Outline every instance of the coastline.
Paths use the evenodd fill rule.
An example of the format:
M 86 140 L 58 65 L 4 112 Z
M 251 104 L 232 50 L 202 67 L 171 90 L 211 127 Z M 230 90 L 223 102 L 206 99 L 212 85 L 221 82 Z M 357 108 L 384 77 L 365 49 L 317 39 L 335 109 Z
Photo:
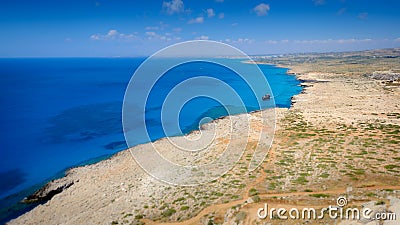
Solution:
M 52 180 L 46 183 L 40 188 L 29 196 L 22 200 L 23 203 L 30 204 L 39 204 L 39 205 L 16 218 L 12 219 L 9 223 L 13 223 L 21 217 L 29 213 L 36 208 L 47 204 L 75 184 L 80 182 L 80 175 L 85 172 L 82 171 L 93 170 L 105 167 L 109 168 L 109 164 L 111 164 L 115 161 L 119 161 L 123 159 L 120 158 L 125 158 L 129 155 L 132 148 L 140 148 L 141 146 L 152 145 L 156 142 L 164 141 L 169 138 L 165 137 L 155 141 L 138 145 L 131 148 L 125 149 L 99 161 L 93 163 L 75 166 L 65 170 L 63 176 Z M 216 123 L 219 123 L 220 120 L 225 122 L 233 117 L 246 117 L 254 115 L 260 116 L 261 111 L 274 110 L 283 110 L 279 108 L 272 109 L 256 110 L 248 113 L 244 113 L 232 115 L 223 116 L 215 119 L 201 126 L 209 126 Z M 182 136 L 178 136 L 178 138 L 186 138 L 187 136 L 196 135 L 201 130 L 194 130 Z M 153 180 L 159 185 L 163 188 L 168 188 L 166 184 L 157 180 Z M 138 166 L 131 156 L 129 157 L 133 160 L 132 162 L 137 168 Z M 143 171 L 141 171 L 141 175 L 148 175 Z M 139 170 L 143 170 L 140 167 Z M 155 179 L 151 177 L 147 178 Z
M 296 72 L 289 66 L 291 65 L 286 65 L 277 63 L 273 63 L 257 61 L 253 60 L 252 61 L 248 60 L 244 60 L 246 61 L 241 61 L 241 63 L 248 64 L 264 65 L 268 65 L 273 66 L 277 68 L 280 68 L 287 69 L 287 72 L 285 72 L 289 75 L 296 75 Z M 297 79 L 300 81 L 301 81 L 301 79 Z
M 140 208 L 156 195 L 156 192 L 167 193 L 173 197 L 183 189 L 188 189 L 185 191 L 197 192 L 201 189 L 207 195 L 221 189 L 221 184 L 212 188 L 207 184 L 194 187 L 188 187 L 170 186 L 151 177 L 138 166 L 129 152 L 154 144 L 161 144 L 168 141 L 166 137 L 151 143 L 142 144 L 117 153 L 108 159 L 99 162 L 94 164 L 73 168 L 67 171 L 65 177 L 53 181 L 44 186 L 37 194 L 40 195 L 45 192 L 53 194 L 55 189 L 58 193 L 43 205 L 40 205 L 31 211 L 15 219 L 10 221 L 10 224 L 29 223 L 30 219 L 26 220 L 22 217 L 29 217 L 45 209 L 54 202 L 67 197 L 74 193 L 74 188 L 81 189 L 76 186 L 83 183 L 91 177 L 99 178 L 103 182 L 108 182 L 110 177 L 105 180 L 101 174 L 107 173 L 116 175 L 115 171 L 129 176 L 123 177 L 136 180 L 138 184 L 135 189 L 135 193 L 130 193 L 128 189 L 133 188 L 128 186 L 120 187 L 127 184 L 111 181 L 110 185 L 100 185 L 107 189 L 118 186 L 117 192 L 112 192 L 111 196 L 121 194 L 126 194 L 134 200 L 139 200 L 144 197 L 147 200 L 141 200 Z M 203 125 L 206 131 L 214 125 L 220 126 L 219 133 L 226 133 L 227 124 L 233 119 L 235 123 L 239 123 L 247 118 L 259 122 L 261 111 L 254 112 L 222 117 Z M 230 190 L 225 189 L 225 193 L 230 191 L 233 194 L 239 193 L 243 186 L 247 181 L 254 180 L 254 178 L 249 178 L 248 180 L 244 180 L 238 184 L 232 186 Z M 232 174 L 232 176 L 224 179 L 234 183 L 240 178 L 241 174 Z M 198 135 L 199 130 L 196 130 L 184 136 L 176 137 L 173 138 L 186 138 L 192 136 Z M 85 183 L 85 190 L 94 190 L 100 187 L 95 187 L 97 182 L 90 182 L 93 188 L 88 188 Z M 242 125 L 239 125 L 232 133 L 242 130 Z M 108 193 L 103 191 L 96 191 L 95 195 L 99 193 Z M 175 153 L 169 157 L 179 157 Z M 202 206 L 212 205 L 211 202 Z M 106 194 L 101 197 L 111 197 Z M 78 220 L 78 223 L 83 223 L 83 220 Z M 220 140 L 221 144 L 227 140 Z M 133 208 L 128 205 L 124 206 L 128 208 Z M 50 220 L 55 219 L 54 217 L 49 217 Z M 239 167 L 240 163 L 234 166 Z M 149 193 L 149 186 L 152 193 Z M 134 174 L 133 178 L 129 174 Z M 113 199 L 108 199 L 113 203 Z M 41 201 L 46 199 L 37 199 Z M 221 202 L 219 200 L 213 203 Z M 268 110 L 276 110 L 274 109 L 265 109 Z M 215 198 L 210 201 L 215 201 Z M 259 171 L 254 173 L 260 173 Z
M 50 178 L 43 182 L 42 182 L 40 186 L 35 186 L 34 188 L 30 189 L 29 188 L 30 193 L 25 195 L 21 197 L 21 196 L 14 198 L 13 201 L 14 204 L 8 204 L 11 206 L 19 205 L 23 205 L 23 203 L 19 203 L 19 201 L 23 199 L 25 197 L 32 194 L 36 191 L 42 187 L 43 187 L 49 182 L 54 179 L 56 179 L 60 178 L 60 176 L 56 177 L 51 176 L 53 174 L 49 173 L 52 174 L 48 176 Z M 51 197 L 42 197 L 46 194 L 42 193 L 41 192 L 38 199 L 30 198 L 32 199 L 27 200 L 27 202 L 34 202 L 35 200 L 41 202 L 39 203 L 43 203 L 44 202 L 40 200 L 45 200 Z M 65 170 L 69 170 L 70 167 L 61 167 L 66 169 L 56 171 L 60 171 L 61 175 L 61 177 L 63 177 L 65 173 L 69 173 Z M 286 98 L 285 105 L 289 105 L 289 98 Z M 72 164 L 72 167 L 74 167 L 75 167 L 80 164 Z M 3 210 L 9 212 L 10 210 L 7 209 Z M 294 78 L 290 78 L 290 80 L 294 80 Z M 15 210 L 16 212 L 20 210 Z M 2 216 L 6 214 L 5 212 Z M 58 172 L 57 175 L 60 175 Z M 5 222 L 3 219 L 2 222 Z M 12 211 L 14 212 L 14 210 L 13 209 Z M 24 210 L 22 210 L 20 211 L 21 212 Z M 114 139 L 117 140 L 117 139 L 118 138 Z M 79 161 L 76 162 L 79 163 Z M 107 143 L 109 142 L 104 142 Z M 103 146 L 102 144 L 101 147 Z M 19 212 L 17 212 L 17 213 L 18 214 Z
M 345 140 L 346 148 L 357 150 L 357 146 L 350 146 L 346 138 L 357 136 L 361 146 L 368 140 L 368 136 L 373 134 L 384 142 L 378 144 L 386 148 L 378 151 L 383 157 L 387 157 L 388 150 L 397 146 L 398 142 L 389 141 L 397 136 L 391 136 L 386 140 L 385 132 L 375 134 L 369 130 L 364 130 L 365 124 L 372 124 L 378 118 L 396 129 L 400 123 L 398 117 L 389 116 L 400 111 L 396 101 L 400 97 L 398 89 L 388 92 L 379 82 L 358 75 L 352 76 L 343 74 L 308 72 L 292 68 L 291 72 L 301 81 L 304 88 L 301 93 L 293 97 L 291 109 L 277 109 L 278 131 L 272 148 L 264 164 L 251 175 L 240 173 L 240 164 L 232 170 L 231 175 L 207 186 L 185 188 L 169 187 L 153 179 L 149 179 L 139 170 L 130 170 L 126 165 L 136 164 L 125 149 L 108 159 L 92 165 L 71 169 L 68 175 L 70 180 L 74 180 L 74 185 L 57 195 L 45 204 L 37 207 L 33 210 L 10 222 L 10 224 L 21 224 L 33 221 L 60 223 L 81 223 L 87 221 L 122 221 L 145 222 L 149 224 L 171 221 L 198 222 L 211 215 L 215 218 L 221 216 L 233 220 L 239 211 L 247 212 L 247 222 L 257 220 L 251 212 L 261 205 L 252 198 L 256 196 L 274 202 L 269 198 L 281 194 L 293 202 L 297 198 L 287 193 L 303 193 L 307 198 L 303 202 L 314 201 L 308 192 L 299 192 L 311 186 L 314 193 L 334 195 L 347 192 L 349 186 L 361 192 L 360 197 L 354 193 L 355 197 L 367 201 L 372 198 L 365 199 L 365 194 L 369 191 L 389 189 L 400 190 L 397 170 L 389 171 L 384 168 L 366 167 L 372 159 L 366 158 L 362 161 L 352 158 L 341 158 L 340 154 L 332 154 L 328 152 L 313 152 L 312 148 L 306 145 L 307 141 L 315 140 L 315 136 L 325 137 L 325 131 L 330 136 L 334 135 L 339 142 L 322 142 L 326 145 L 341 146 L 341 138 Z M 134 188 L 135 192 L 134 196 L 130 195 L 127 184 L 115 178 L 128 171 L 138 174 L 132 179 L 144 182 Z M 301 171 L 308 162 L 314 163 L 313 168 L 319 168 L 306 176 L 301 173 L 292 173 L 281 169 L 294 167 Z M 342 175 L 346 165 L 355 164 L 356 168 L 348 170 L 357 172 L 363 179 L 355 180 L 353 175 Z M 289 157 L 299 160 L 302 164 L 296 166 L 276 163 Z M 332 170 L 322 165 L 330 165 L 331 161 L 323 158 L 331 157 L 340 167 Z M 158 205 L 153 208 L 154 199 L 162 199 L 168 205 L 162 209 Z M 196 205 L 196 200 L 206 196 L 214 198 L 204 204 Z M 177 205 L 187 206 L 194 209 L 189 212 L 177 209 Z M 241 179 L 241 185 L 226 188 L 226 185 Z M 384 164 L 396 165 L 399 163 L 394 159 L 387 159 Z M 104 191 L 104 184 L 115 189 L 110 193 Z M 85 207 L 77 196 L 84 197 L 85 204 L 90 203 L 91 207 Z M 243 114 L 237 116 L 257 116 L 258 112 Z M 257 189 L 257 195 L 249 196 L 251 188 Z M 231 116 L 210 122 L 221 123 Z M 162 214 L 173 208 L 175 212 L 170 215 Z M 287 130 L 303 135 L 293 137 Z M 266 173 L 277 174 L 273 181 Z M 173 203 L 176 199 L 182 199 L 185 204 Z M 69 203 L 80 203 L 77 207 L 68 207 Z M 316 162 L 314 154 L 325 160 Z M 303 132 L 298 126 L 307 127 L 308 132 Z M 227 191 L 220 196 L 218 191 L 222 188 Z M 230 210 L 232 204 L 240 206 Z M 378 170 L 380 174 L 372 173 L 374 169 Z M 393 152 L 395 158 L 400 152 Z M 96 179 L 98 186 L 94 183 L 91 179 Z M 348 130 L 355 134 L 349 136 Z M 275 185 L 282 182 L 278 189 Z M 385 108 L 378 107 L 385 103 Z M 380 197 L 380 191 L 375 196 Z M 378 99 L 377 96 L 386 96 Z M 107 175 L 102 173 L 107 170 Z M 321 200 L 320 204 L 327 201 Z M 146 191 L 150 186 L 150 192 Z M 265 186 L 269 187 L 266 191 Z

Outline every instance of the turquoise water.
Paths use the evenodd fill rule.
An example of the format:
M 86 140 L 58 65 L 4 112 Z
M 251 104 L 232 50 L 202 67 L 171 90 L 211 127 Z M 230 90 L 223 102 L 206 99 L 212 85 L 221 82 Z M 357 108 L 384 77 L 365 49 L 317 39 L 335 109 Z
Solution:
M 16 208 L 15 203 L 32 192 L 45 182 L 57 176 L 62 176 L 64 170 L 77 165 L 98 161 L 126 148 L 121 121 L 122 104 L 126 87 L 135 70 L 145 58 L 33 58 L 31 59 L 0 59 L 0 98 L 1 102 L 0 129 L 0 198 L 4 198 L 0 204 L 0 221 L 12 217 L 27 209 L 25 205 L 20 205 Z M 233 73 L 221 67 L 204 64 L 189 64 L 169 72 L 168 76 L 158 82 L 156 87 L 149 97 L 146 107 L 146 121 L 151 141 L 168 135 L 161 129 L 160 112 L 163 98 L 174 85 L 183 80 L 196 75 L 195 68 L 202 68 L 203 72 L 198 75 L 211 76 L 222 80 L 234 88 L 245 101 L 247 112 L 258 109 L 255 99 L 248 87 Z M 286 74 L 287 69 L 266 65 L 258 65 L 265 75 L 271 87 L 276 105 L 280 107 L 290 107 L 292 96 L 300 93 L 301 87 L 295 77 Z M 223 106 L 217 102 L 206 98 L 196 98 L 183 108 L 179 118 L 181 132 L 186 133 L 198 127 L 199 120 L 205 116 L 216 118 L 227 113 Z M 245 67 L 252 65 L 242 63 L 237 59 L 226 59 Z M 137 144 L 148 141 L 138 134 Z M 212 91 L 213 86 L 208 84 L 199 84 Z

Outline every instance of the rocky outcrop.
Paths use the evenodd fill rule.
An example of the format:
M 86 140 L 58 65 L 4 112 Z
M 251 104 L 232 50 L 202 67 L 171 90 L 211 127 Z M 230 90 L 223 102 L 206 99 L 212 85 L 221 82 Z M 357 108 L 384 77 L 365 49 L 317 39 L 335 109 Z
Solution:
M 366 76 L 371 78 L 373 79 L 380 80 L 384 80 L 395 81 L 400 79 L 400 73 L 396 73 L 391 71 L 376 71 L 371 74 L 367 74 Z
M 60 193 L 73 185 L 74 183 L 80 181 L 78 180 L 76 181 L 67 177 L 64 177 L 64 178 L 51 181 L 31 195 L 27 197 L 23 200 L 24 203 L 28 203 L 43 202 L 50 200 L 52 197 Z

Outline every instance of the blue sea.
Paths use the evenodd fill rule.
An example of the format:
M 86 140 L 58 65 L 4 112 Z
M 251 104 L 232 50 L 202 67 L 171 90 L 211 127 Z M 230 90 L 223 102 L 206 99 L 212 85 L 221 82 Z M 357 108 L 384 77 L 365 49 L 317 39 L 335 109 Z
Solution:
M 123 101 L 125 90 L 132 75 L 145 58 L 16 58 L 12 59 L 0 59 L 0 208 L 0 221 L 6 221 L 35 206 L 18 203 L 22 199 L 36 190 L 47 181 L 62 176 L 64 171 L 71 167 L 96 162 L 126 148 L 121 119 Z M 168 87 L 172 87 L 179 81 L 196 75 L 194 67 L 203 69 L 203 75 L 212 76 L 225 82 L 234 87 L 237 92 L 246 95 L 246 86 L 233 72 L 217 66 L 196 63 L 189 65 L 168 72 L 180 79 L 160 79 L 159 84 L 161 88 L 155 88 L 146 106 L 146 124 L 151 133 L 151 141 L 165 136 L 159 120 L 160 102 L 158 96 L 164 96 Z M 266 65 L 258 65 L 267 79 L 274 95 L 274 100 L 277 107 L 290 107 L 292 96 L 300 93 L 302 89 L 295 77 L 286 74 L 287 69 Z M 181 130 L 185 133 L 198 128 L 199 120 L 204 117 L 218 118 L 227 114 L 226 109 L 215 101 L 204 99 L 197 99 L 182 109 L 182 114 L 179 118 Z M 249 98 L 245 102 L 247 111 L 257 110 L 257 104 Z M 241 59 L 224 59 L 248 68 L 255 65 L 241 63 Z M 139 144 L 148 140 L 138 138 L 135 143 Z

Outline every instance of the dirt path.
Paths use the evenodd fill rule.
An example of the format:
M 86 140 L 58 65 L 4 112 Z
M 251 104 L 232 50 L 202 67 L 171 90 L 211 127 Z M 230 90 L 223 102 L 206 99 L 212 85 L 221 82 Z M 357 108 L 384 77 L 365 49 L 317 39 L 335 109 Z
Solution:
M 242 199 L 234 201 L 228 203 L 211 205 L 203 210 L 198 214 L 196 216 L 189 219 L 181 222 L 165 223 L 161 223 L 146 219 L 141 220 L 147 224 L 179 225 L 190 224 L 199 224 L 202 217 L 208 214 L 214 213 L 218 213 L 224 214 L 230 208 L 239 204 L 244 204 L 249 197 L 249 190 L 256 187 L 259 183 L 265 181 L 266 175 L 264 169 L 261 169 L 261 176 L 249 185 L 247 187 L 242 195 Z M 260 198 L 277 197 L 300 196 L 304 196 L 312 194 L 339 194 L 346 193 L 345 187 L 340 189 L 328 190 L 323 191 L 309 192 L 270 193 L 264 194 L 259 194 Z M 387 189 L 400 190 L 400 186 L 372 186 L 368 187 L 362 187 L 356 188 L 359 190 L 378 190 Z M 286 204 L 278 204 L 282 207 L 289 207 L 294 205 Z M 248 217 L 247 221 L 249 221 L 255 218 Z M 251 208 L 252 202 L 246 206 Z
M 142 220 L 147 224 L 179 225 L 190 224 L 200 224 L 201 219 L 205 216 L 209 214 L 215 213 L 218 215 L 224 215 L 228 209 L 233 207 L 239 204 L 244 204 L 249 197 L 249 193 L 250 189 L 255 188 L 261 183 L 265 181 L 267 175 L 264 169 L 265 163 L 263 168 L 259 168 L 260 173 L 257 179 L 248 185 L 246 187 L 242 193 L 241 199 L 227 203 L 221 204 L 217 204 L 209 206 L 204 209 L 198 214 L 196 216 L 184 221 L 178 222 L 169 222 L 163 223 L 157 222 L 147 219 Z M 258 196 L 263 199 L 267 198 L 276 197 L 303 196 L 307 196 L 311 194 L 326 194 L 337 195 L 346 193 L 346 188 L 341 188 L 339 189 L 318 191 L 312 192 L 293 192 L 273 193 L 259 194 Z M 255 214 L 252 212 L 256 212 L 259 207 L 264 204 L 261 202 L 259 203 L 252 203 L 248 204 L 242 208 L 242 212 L 243 211 L 247 212 L 248 216 L 246 219 L 245 224 L 249 224 L 257 219 Z M 355 187 L 355 189 L 367 191 L 376 190 L 391 189 L 396 190 L 400 190 L 400 186 L 368 186 L 366 187 Z M 273 162 L 276 158 L 276 153 L 272 147 L 266 159 L 266 164 L 272 161 Z M 299 206 L 292 203 L 272 203 L 271 207 L 279 206 L 280 207 L 287 208 Z M 313 206 L 307 205 L 307 207 L 312 207 L 316 208 L 321 207 L 322 204 Z M 284 137 L 281 141 L 287 141 L 289 137 Z M 322 200 L 321 203 L 325 203 Z
M 225 212 L 226 210 L 227 209 L 239 204 L 242 204 L 250 197 L 249 194 L 250 189 L 256 186 L 265 180 L 266 175 L 265 171 L 262 169 L 259 171 L 261 172 L 261 176 L 259 176 L 256 180 L 246 187 L 243 194 L 242 195 L 242 199 L 223 204 L 218 204 L 212 205 L 206 208 L 194 217 L 193 217 L 188 220 L 180 222 L 168 223 L 160 223 L 162 224 L 168 225 L 189 224 L 198 224 L 199 220 L 205 215 L 216 212 Z M 147 224 L 161 224 L 159 223 L 151 220 L 147 219 L 145 219 L 141 220 Z
M 257 179 L 248 185 L 242 194 L 241 199 L 227 203 L 221 204 L 217 204 L 209 206 L 204 209 L 198 214 L 196 216 L 184 221 L 179 222 L 161 223 L 146 219 L 141 220 L 147 224 L 179 225 L 190 224 L 199 224 L 202 217 L 209 214 L 215 213 L 224 215 L 228 209 L 239 204 L 244 204 L 249 197 L 249 193 L 250 189 L 255 188 L 261 183 L 265 181 L 267 175 L 263 167 L 259 168 L 260 174 Z M 329 190 L 310 192 L 295 192 L 273 193 L 259 194 L 259 198 L 277 197 L 300 196 L 307 196 L 311 194 L 328 194 L 335 195 L 346 193 L 346 188 L 341 188 L 339 189 Z M 400 186 L 371 186 L 367 187 L 356 187 L 356 189 L 361 190 L 374 190 L 387 189 L 400 190 Z M 271 148 L 267 158 L 266 163 L 270 162 L 275 160 L 276 154 L 273 148 Z M 249 212 L 255 208 L 259 207 L 260 203 L 252 203 L 245 206 L 245 211 Z M 256 219 L 255 214 L 252 216 L 248 216 L 246 220 L 247 224 Z M 290 207 L 294 205 L 288 204 L 280 203 L 279 206 L 282 207 Z M 285 141 L 289 138 L 285 137 L 283 141 Z

